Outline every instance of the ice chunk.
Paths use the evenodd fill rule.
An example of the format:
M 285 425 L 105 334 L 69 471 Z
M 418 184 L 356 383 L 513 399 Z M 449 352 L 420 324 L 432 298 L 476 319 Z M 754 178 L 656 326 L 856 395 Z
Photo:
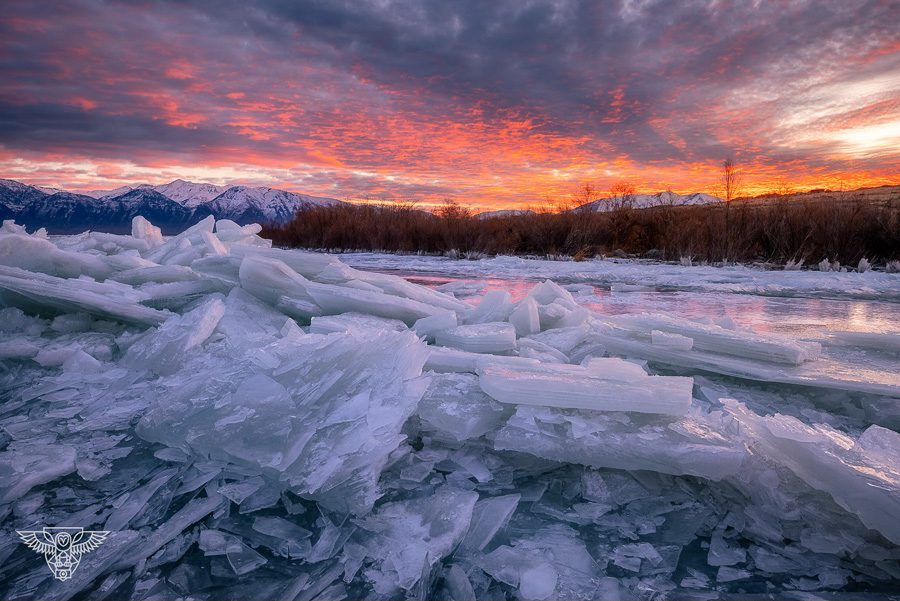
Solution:
M 244 258 L 240 265 L 239 276 L 241 285 L 246 291 L 273 306 L 277 306 L 282 298 L 301 301 L 309 307 L 309 311 L 286 311 L 289 315 L 307 320 L 314 315 L 320 315 L 321 311 L 307 292 L 308 280 L 282 262 L 277 260 L 252 255 Z
M 746 561 L 746 551 L 739 547 L 733 546 L 726 541 L 723 536 L 722 531 L 717 529 L 711 538 L 707 561 L 712 566 L 732 566 Z
M 152 325 L 158 325 L 169 317 L 170 313 L 150 308 L 139 304 L 144 297 L 131 287 L 114 282 L 97 282 L 86 279 L 68 279 L 22 270 L 17 268 L 0 266 L 0 303 L 29 310 L 48 310 L 64 313 L 83 312 L 124 321 Z
M 425 368 L 438 372 L 450 372 L 475 373 L 480 366 L 495 365 L 526 366 L 536 366 L 541 364 L 537 359 L 513 356 L 501 356 L 471 352 L 441 347 L 428 347 L 429 355 Z
M 461 550 L 476 551 L 481 551 L 485 549 L 500 530 L 504 529 L 517 508 L 521 498 L 520 494 L 505 495 L 481 499 L 475 504 L 472 515 L 471 524 L 467 533 L 460 546 Z
M 715 480 L 720 480 L 737 472 L 746 456 L 744 449 L 717 433 L 725 426 L 707 417 L 698 415 L 686 417 L 674 422 L 637 415 L 630 417 L 616 413 L 570 411 L 521 405 L 496 435 L 493 443 L 497 449 L 518 451 L 553 460 L 592 466 L 632 470 L 650 470 L 674 475 L 689 474 Z
M 23 337 L 20 337 L 9 340 L 0 341 L 0 360 L 8 359 L 17 360 L 29 359 L 37 356 L 40 350 L 35 344 Z
M 183 315 L 173 317 L 167 321 L 154 332 L 149 332 L 140 340 L 131 346 L 123 358 L 122 363 L 137 369 L 150 369 L 161 375 L 176 373 L 184 364 L 187 352 L 201 344 L 211 335 L 225 312 L 224 300 L 219 296 L 213 296 L 199 306 Z
M 850 331 L 844 332 L 832 332 L 829 334 L 830 340 L 833 344 L 839 344 L 856 346 L 886 353 L 900 354 L 900 333 L 854 332 Z
M 418 414 L 427 424 L 454 439 L 460 441 L 480 436 L 496 428 L 511 413 L 510 409 L 493 400 L 482 392 L 476 376 L 468 374 L 447 373 L 434 376 L 418 406 Z
M 525 567 L 519 575 L 519 593 L 522 599 L 530 599 L 541 600 L 546 599 L 552 595 L 556 589 L 558 581 L 558 573 L 554 566 L 548 562 L 542 562 Z
M 35 486 L 45 484 L 75 471 L 76 450 L 68 445 L 49 444 L 47 445 L 31 445 L 24 447 L 13 446 L 0 454 L 0 490 L 2 494 L 1 500 L 6 503 L 19 499 Z
M 373 329 L 381 328 L 398 332 L 407 330 L 406 325 L 400 320 L 376 317 L 360 313 L 345 313 L 341 315 L 312 317 L 310 324 L 310 333 L 325 334 L 337 332 L 346 332 L 352 328 Z
M 437 332 L 454 328 L 458 325 L 457 313 L 447 311 L 419 319 L 413 325 L 413 329 L 419 336 L 423 336 L 430 341 L 434 341 L 434 337 Z
M 872 452 L 873 438 L 882 438 L 891 441 L 879 443 L 878 448 L 900 449 L 900 434 L 886 435 L 885 429 L 876 430 L 858 444 L 825 425 L 807 426 L 796 418 L 779 414 L 766 417 L 757 415 L 741 403 L 731 399 L 721 399 L 722 403 L 747 432 L 750 436 L 748 443 L 755 451 L 788 468 L 812 487 L 830 494 L 837 504 L 857 516 L 868 527 L 878 531 L 895 544 L 900 544 L 900 466 L 882 452 Z
M 510 314 L 508 320 L 515 328 L 516 332 L 519 337 L 529 336 L 540 332 L 540 321 L 537 304 L 532 297 L 527 297 L 521 300 Z
M 48 240 L 26 235 L 8 234 L 0 233 L 0 265 L 65 278 L 77 278 L 83 275 L 98 279 L 106 277 L 112 270 L 102 258 L 96 255 L 62 250 Z
M 202 356 L 184 366 L 184 370 L 195 370 L 196 375 L 186 381 L 183 375 L 177 380 L 184 397 L 174 392 L 150 408 L 140 421 L 137 432 L 144 438 L 195 453 L 209 453 L 242 465 L 256 466 L 272 482 L 336 511 L 365 514 L 379 496 L 378 480 L 391 452 L 405 439 L 399 431 L 423 394 L 427 381 L 419 377 L 427 350 L 413 333 L 379 330 L 347 333 L 340 336 L 307 335 L 291 339 L 281 352 L 277 367 L 269 371 L 246 359 L 240 346 L 214 364 L 203 363 Z
M 564 525 L 551 525 L 538 529 L 532 534 L 515 539 L 510 546 L 501 546 L 479 559 L 478 566 L 496 579 L 518 589 L 520 599 L 540 598 L 589 600 L 608 597 L 597 597 L 610 587 L 601 576 L 602 572 L 574 530 Z
M 506 321 L 512 309 L 511 304 L 511 298 L 509 293 L 503 290 L 492 290 L 483 296 L 479 305 L 466 317 L 466 323 L 471 324 L 476 324 Z
M 144 240 L 152 246 L 158 246 L 162 244 L 164 240 L 160 228 L 155 226 L 142 216 L 135 216 L 132 220 L 131 232 L 133 237 L 139 239 Z
M 651 340 L 653 345 L 660 346 L 675 350 L 691 350 L 693 347 L 693 339 L 677 334 L 669 333 L 658 330 L 651 330 Z
M 397 319 L 411 326 L 419 319 L 439 313 L 442 309 L 412 299 L 376 292 L 361 290 L 326 284 L 310 283 L 307 287 L 308 293 L 316 304 L 321 307 L 325 313 L 330 314 L 353 312 L 359 312 L 391 319 Z
M 465 325 L 435 333 L 435 340 L 438 345 L 451 347 L 466 351 L 480 353 L 501 353 L 511 351 L 516 348 L 516 334 L 513 326 L 506 323 L 482 323 L 484 324 Z
M 685 414 L 691 405 L 693 380 L 686 377 L 650 376 L 642 372 L 642 376 L 634 377 L 629 373 L 606 375 L 585 367 L 577 366 L 543 364 L 537 367 L 486 366 L 478 371 L 481 388 L 491 397 L 504 403 L 534 405 L 565 408 L 588 409 L 598 411 L 627 411 L 675 415 Z
M 366 577 L 373 583 L 376 591 L 383 595 L 401 589 L 410 591 L 421 577 L 428 581 L 428 574 L 436 563 L 449 554 L 462 538 L 468 529 L 478 494 L 474 492 L 457 490 L 449 487 L 442 487 L 430 496 L 384 504 L 369 516 L 357 522 L 360 527 L 372 533 L 372 537 L 364 543 L 368 556 L 374 560 L 374 567 L 365 570 Z
M 244 575 L 258 568 L 267 563 L 267 560 L 261 555 L 250 548 L 239 540 L 235 540 L 228 543 L 225 554 L 228 562 L 231 567 L 238 576 Z
M 615 325 L 645 331 L 655 330 L 671 334 L 676 334 L 693 339 L 693 348 L 751 359 L 791 365 L 797 365 L 817 358 L 821 350 L 820 344 L 811 342 L 801 342 L 778 336 L 757 334 L 747 331 L 733 330 L 714 325 L 710 325 L 653 314 L 644 314 L 635 316 L 620 316 L 615 321 Z

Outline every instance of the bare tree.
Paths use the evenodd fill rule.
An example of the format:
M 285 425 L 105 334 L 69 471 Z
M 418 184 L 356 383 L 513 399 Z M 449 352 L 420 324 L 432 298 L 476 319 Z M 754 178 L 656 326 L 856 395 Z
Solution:
M 729 157 L 724 160 L 722 166 L 722 178 L 721 183 L 726 202 L 729 202 L 736 197 L 741 184 L 741 177 L 735 161 Z
M 731 225 L 730 220 L 729 210 L 731 202 L 737 195 L 740 184 L 740 174 L 734 160 L 730 156 L 723 161 L 722 166 L 721 183 L 726 203 L 724 215 L 725 222 L 724 227 L 724 232 L 721 249 L 724 261 L 727 261 L 732 253 Z
M 598 192 L 591 182 L 584 182 L 572 196 L 574 207 L 576 209 L 590 210 L 590 207 L 584 206 L 596 200 Z
M 628 209 L 632 208 L 635 200 L 636 189 L 634 185 L 626 182 L 620 182 L 611 187 L 608 200 L 612 210 Z

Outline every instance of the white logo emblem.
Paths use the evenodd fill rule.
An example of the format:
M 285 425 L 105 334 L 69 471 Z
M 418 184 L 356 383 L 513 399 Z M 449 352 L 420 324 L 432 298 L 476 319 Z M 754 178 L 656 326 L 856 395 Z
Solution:
M 83 555 L 98 548 L 105 540 L 110 531 L 86 531 L 79 527 L 45 527 L 39 531 L 17 531 L 23 542 L 31 549 L 44 555 L 47 563 L 56 579 L 63 581 L 68 580 L 76 570 Z

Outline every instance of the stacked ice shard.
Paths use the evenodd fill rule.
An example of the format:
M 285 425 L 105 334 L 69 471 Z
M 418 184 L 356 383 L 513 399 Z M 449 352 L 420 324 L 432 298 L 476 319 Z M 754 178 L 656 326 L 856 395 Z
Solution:
M 895 593 L 900 582 L 900 419 L 897 377 L 868 378 L 837 369 L 817 344 L 742 330 L 725 321 L 705 323 L 655 314 L 600 316 L 585 309 L 567 289 L 547 280 L 518 298 L 493 290 L 471 303 L 392 275 L 354 270 L 333 256 L 272 248 L 255 227 L 208 219 L 171 238 L 139 216 L 129 237 L 94 233 L 52 238 L 5 221 L 0 231 L 0 599 L 224 599 L 554 599 L 691 598 Z M 17 542 L 15 531 L 69 525 L 112 531 L 103 547 L 85 556 L 71 581 L 55 581 L 41 558 Z M 898 346 L 892 337 L 834 334 L 834 344 L 891 353 Z

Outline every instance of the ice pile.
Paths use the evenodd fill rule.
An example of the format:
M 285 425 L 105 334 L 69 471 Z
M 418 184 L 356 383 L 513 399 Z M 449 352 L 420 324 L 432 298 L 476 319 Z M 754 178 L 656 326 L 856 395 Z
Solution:
M 594 599 L 896 593 L 900 572 L 900 440 L 893 417 L 900 384 L 872 383 L 832 369 L 818 344 L 740 330 L 726 320 L 699 322 L 653 314 L 600 317 L 581 306 L 569 291 L 547 280 L 517 299 L 502 291 L 489 291 L 473 304 L 391 275 L 354 270 L 332 256 L 273 248 L 256 227 L 208 219 L 168 239 L 139 216 L 130 236 L 90 233 L 54 238 L 4 222 L 0 236 L 0 597 L 7 599 L 347 599 Z M 69 525 L 111 531 L 107 543 L 84 557 L 72 580 L 55 582 L 42 559 L 19 543 L 14 531 Z M 835 344 L 867 344 L 889 353 L 896 340 L 835 334 Z

